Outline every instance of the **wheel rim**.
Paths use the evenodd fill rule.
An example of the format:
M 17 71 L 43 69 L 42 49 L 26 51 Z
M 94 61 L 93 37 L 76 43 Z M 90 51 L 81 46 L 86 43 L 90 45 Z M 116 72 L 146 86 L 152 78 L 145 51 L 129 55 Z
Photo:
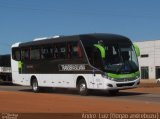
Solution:
M 84 83 L 80 85 L 80 92 L 84 92 L 86 89 L 86 85 Z
M 38 86 L 37 82 L 33 82 L 33 89 L 35 92 L 38 88 Z

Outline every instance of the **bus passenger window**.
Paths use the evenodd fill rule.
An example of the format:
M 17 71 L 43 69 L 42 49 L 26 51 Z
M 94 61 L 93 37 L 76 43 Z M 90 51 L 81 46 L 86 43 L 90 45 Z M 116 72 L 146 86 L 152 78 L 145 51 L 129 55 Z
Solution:
M 59 53 L 60 59 L 65 59 L 66 51 L 66 47 L 65 46 L 61 46 L 59 49 L 60 52 Z
M 53 48 L 50 46 L 46 47 L 45 47 L 41 49 L 41 58 L 44 59 L 48 59 L 53 58 Z
M 24 60 L 30 60 L 30 58 L 29 49 L 23 49 L 21 52 L 21 59 Z
M 40 58 L 40 49 L 31 49 L 30 54 L 30 56 L 31 60 L 39 60 Z
M 81 49 L 80 44 L 76 42 L 71 42 L 73 43 L 68 43 L 67 49 L 68 47 L 68 52 L 67 56 L 69 59 L 72 58 L 82 58 L 82 53 Z
M 80 43 L 78 43 L 77 49 L 78 57 L 81 58 L 82 58 L 82 51 L 80 45 Z
M 54 59 L 65 59 L 66 57 L 66 43 L 61 43 L 63 44 L 56 44 L 53 49 L 53 55 Z
M 20 56 L 20 50 L 16 49 L 13 49 L 13 54 L 12 52 L 13 56 L 12 55 L 13 59 L 18 61 L 22 58 L 20 58 L 21 54 Z

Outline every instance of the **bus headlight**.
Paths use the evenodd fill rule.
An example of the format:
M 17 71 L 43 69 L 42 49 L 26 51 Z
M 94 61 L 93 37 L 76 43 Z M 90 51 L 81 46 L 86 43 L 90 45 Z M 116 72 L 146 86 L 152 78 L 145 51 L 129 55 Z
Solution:
M 113 78 L 109 77 L 108 76 L 106 73 L 103 73 L 100 75 L 104 78 L 111 80 L 113 80 Z
M 114 79 L 115 78 L 108 77 L 108 79 L 113 81 Z

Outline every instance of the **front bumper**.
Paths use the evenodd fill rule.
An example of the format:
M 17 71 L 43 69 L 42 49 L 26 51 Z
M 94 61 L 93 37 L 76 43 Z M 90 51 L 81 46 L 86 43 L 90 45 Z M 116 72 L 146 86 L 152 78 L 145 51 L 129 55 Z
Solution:
M 104 84 L 104 89 L 109 90 L 118 90 L 129 89 L 138 87 L 138 86 L 140 83 L 140 79 L 138 79 L 140 78 L 136 79 L 133 81 L 118 82 L 110 80 L 107 79 L 105 83 Z

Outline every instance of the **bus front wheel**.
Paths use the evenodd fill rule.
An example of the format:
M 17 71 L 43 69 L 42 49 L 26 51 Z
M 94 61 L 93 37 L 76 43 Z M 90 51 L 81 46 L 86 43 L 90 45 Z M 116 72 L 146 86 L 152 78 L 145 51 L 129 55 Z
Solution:
M 78 90 L 80 95 L 84 96 L 88 95 L 88 92 L 87 85 L 84 79 L 82 80 L 80 80 L 78 84 Z
M 33 92 L 38 93 L 40 89 L 40 86 L 39 88 L 38 83 L 36 79 L 33 79 L 32 83 L 31 84 Z

